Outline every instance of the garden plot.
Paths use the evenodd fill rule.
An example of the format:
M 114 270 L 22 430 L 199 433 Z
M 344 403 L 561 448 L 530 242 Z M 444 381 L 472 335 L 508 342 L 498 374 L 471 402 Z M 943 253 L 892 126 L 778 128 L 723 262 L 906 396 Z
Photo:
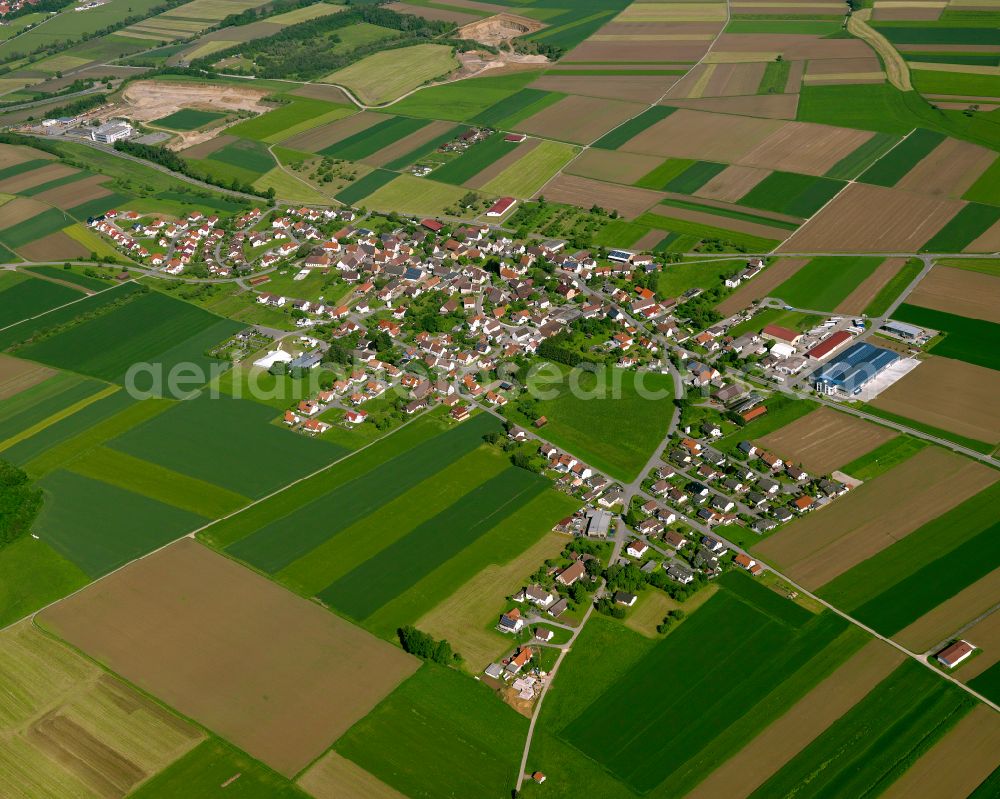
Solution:
M 385 697 L 420 665 L 415 659 L 192 540 L 185 539 L 122 570 L 42 613 L 40 623 L 143 689 L 229 739 L 276 770 L 290 777 L 322 754 L 329 745 Z

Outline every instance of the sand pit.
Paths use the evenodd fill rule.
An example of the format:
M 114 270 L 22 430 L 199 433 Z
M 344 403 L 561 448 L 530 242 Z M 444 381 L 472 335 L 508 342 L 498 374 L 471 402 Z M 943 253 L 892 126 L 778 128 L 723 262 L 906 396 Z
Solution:
M 716 307 L 719 312 L 727 316 L 750 306 L 753 301 L 767 297 L 772 290 L 795 274 L 809 262 L 810 258 L 782 258 L 768 266 L 759 274 L 749 281 L 743 284 Z
M 487 45 L 497 47 L 515 38 L 531 34 L 540 30 L 545 26 L 537 20 L 509 13 L 502 13 L 461 26 L 456 33 L 457 38 L 476 41 Z
M 582 177 L 631 185 L 660 165 L 663 161 L 659 157 L 590 148 L 586 150 L 568 166 L 565 171 Z
M 896 258 L 885 260 L 841 302 L 833 309 L 838 313 L 846 313 L 861 314 L 878 293 L 899 271 L 905 263 L 905 259 Z
M 961 361 L 932 356 L 898 382 L 881 393 L 871 404 L 875 407 L 970 438 L 992 444 L 1000 441 L 1000 404 L 995 400 L 1000 393 L 1000 372 Z
M 653 155 L 709 160 L 725 163 L 730 163 L 746 154 L 787 123 L 771 120 L 731 116 L 681 109 L 638 134 L 619 149 Z
M 990 468 L 936 447 L 927 447 L 894 468 L 836 500 L 828 507 L 817 510 L 794 522 L 755 548 L 755 552 L 779 566 L 792 578 L 812 591 L 882 550 L 995 482 L 998 474 Z
M 738 164 L 822 176 L 836 164 L 874 136 L 869 132 L 801 122 L 790 122 L 775 132 L 737 161 Z
M 788 252 L 915 252 L 957 214 L 964 204 L 956 200 L 930 197 L 894 189 L 855 183 L 850 185 L 789 238 L 779 249 Z
M 39 615 L 41 624 L 148 692 L 215 731 L 285 775 L 292 776 L 324 752 L 333 741 L 367 713 L 420 665 L 415 658 L 189 538 L 129 565 Z
M 695 196 L 726 202 L 734 203 L 751 191 L 754 187 L 770 174 L 770 170 L 765 170 L 741 166 L 730 166 L 710 180 L 695 192 Z
M 913 168 L 896 184 L 896 188 L 938 196 L 961 197 L 979 177 L 997 159 L 997 153 L 980 146 L 948 137 Z
M 649 209 L 663 197 L 662 193 L 644 189 L 614 185 L 571 175 L 560 174 L 545 186 L 542 193 L 547 200 L 575 205 L 582 208 L 589 208 L 596 204 L 608 210 L 614 209 L 627 218 L 635 217 Z
M 937 265 L 933 267 L 906 299 L 906 303 L 962 316 L 977 318 L 1000 324 L 1000 277 L 967 270 Z
M 767 727 L 734 756 L 727 760 L 688 795 L 686 799 L 743 799 L 755 790 L 865 696 L 903 661 L 904 655 L 881 641 L 871 641 L 831 675 L 810 691 L 786 713 Z
M 874 449 L 897 434 L 889 429 L 824 407 L 816 410 L 755 442 L 760 446 L 776 453 L 785 460 L 799 463 L 814 476 L 828 474 Z

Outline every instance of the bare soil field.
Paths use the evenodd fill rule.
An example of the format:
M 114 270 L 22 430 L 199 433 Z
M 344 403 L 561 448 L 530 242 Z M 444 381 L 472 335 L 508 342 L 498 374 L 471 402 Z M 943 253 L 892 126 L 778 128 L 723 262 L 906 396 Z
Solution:
M 913 622 L 892 637 L 912 651 L 923 652 L 946 642 L 955 631 L 995 607 L 1000 596 L 1000 567 L 970 585 Z
M 436 637 L 448 640 L 455 650 L 460 652 L 473 669 L 479 670 L 500 657 L 511 648 L 511 641 L 507 636 L 486 628 L 492 612 L 500 613 L 505 597 L 521 587 L 521 582 L 540 562 L 558 555 L 569 541 L 565 535 L 551 532 L 523 552 L 515 559 L 503 565 L 492 564 L 479 572 L 415 623 L 416 627 Z
M 311 99 L 316 99 L 348 105 L 354 105 L 340 87 L 324 84 L 307 84 L 291 92 L 292 95 Z
M 1000 251 L 1000 222 L 997 222 L 988 229 L 979 237 L 963 250 L 965 252 L 995 252 Z
M 793 34 L 722 34 L 713 48 L 712 55 L 724 59 L 727 54 L 754 55 L 758 58 L 734 59 L 730 60 L 772 60 L 780 53 L 785 60 L 794 61 L 799 60 L 867 58 L 871 57 L 872 50 L 860 40 L 852 39 L 826 39 L 817 35 Z
M 995 400 L 1000 393 L 1000 375 L 997 371 L 953 359 L 932 356 L 878 396 L 871 404 L 875 407 L 967 437 L 991 443 L 1000 442 L 1000 404 Z
M 981 319 L 1000 324 L 1000 277 L 966 270 L 937 265 L 925 276 L 907 298 L 907 303 L 963 316 Z
M 640 251 L 650 250 L 667 236 L 668 232 L 663 230 L 651 229 L 632 245 L 635 250 Z
M 35 195 L 36 199 L 50 204 L 62 209 L 67 209 L 98 198 L 107 196 L 112 193 L 101 184 L 109 180 L 106 175 L 95 175 L 64 186 L 57 187 Z
M 752 301 L 764 298 L 769 295 L 770 291 L 788 279 L 809 262 L 810 258 L 782 258 L 768 266 L 759 274 L 751 280 L 743 284 L 733 293 L 715 307 L 720 313 L 727 316 L 749 306 Z
M 876 56 L 864 58 L 818 59 L 808 62 L 807 75 L 825 75 L 845 73 L 857 73 L 882 72 L 882 65 Z
M 665 93 L 666 100 L 672 100 L 676 98 L 701 98 L 704 87 L 712 75 L 709 65 L 700 62 L 694 66 Z M 710 68 L 714 70 L 714 65 Z
M 772 120 L 731 116 L 681 109 L 643 131 L 623 145 L 622 150 L 654 155 L 711 160 L 719 162 L 730 163 L 744 156 L 787 123 Z
M 452 22 L 458 25 L 464 25 L 483 19 L 475 14 L 440 8 L 410 5 L 404 2 L 396 2 L 388 5 L 389 9 L 399 13 L 416 15 L 430 20 Z
M 840 303 L 833 309 L 838 313 L 862 313 L 879 292 L 899 271 L 905 263 L 905 259 L 896 258 L 885 260 Z
M 597 180 L 628 184 L 632 184 L 660 165 L 663 161 L 659 157 L 608 150 L 602 150 L 590 148 L 582 152 L 565 170 L 569 173 Z
M 772 172 L 771 171 L 741 166 L 730 166 L 710 180 L 695 192 L 695 196 L 727 202 L 735 202 L 745 195 Z
M 48 206 L 33 199 L 19 197 L 3 205 L 3 214 L 0 220 L 0 229 L 6 229 L 20 223 L 33 218 L 48 210 Z
M 184 157 L 195 159 L 202 159 L 207 157 L 231 143 L 237 140 L 238 137 L 226 134 L 223 134 L 195 145 L 185 148 L 181 153 Z
M 79 259 L 88 257 L 91 252 L 82 244 L 61 231 L 57 231 L 48 235 L 17 248 L 18 253 L 30 261 L 45 261 L 69 259 Z
M 672 99 L 662 104 L 688 109 L 722 114 L 739 115 L 778 120 L 794 119 L 797 112 L 798 94 L 778 94 L 774 95 L 756 95 L 724 98 Z
M 282 142 L 282 146 L 292 149 L 308 152 L 317 152 L 343 139 L 363 131 L 387 119 L 386 115 L 373 112 L 363 112 L 328 123 L 294 136 Z
M 482 187 L 509 167 L 540 145 L 542 140 L 534 137 L 519 143 L 504 155 L 468 180 L 463 185 L 469 188 L 478 189 Z
M 877 21 L 924 21 L 937 20 L 946 4 L 921 4 L 918 8 L 915 3 L 913 7 L 901 8 L 897 7 L 889 8 L 878 6 L 874 9 L 873 19 Z
M 741 750 L 722 764 L 688 795 L 686 799 L 743 799 L 755 790 L 865 696 L 903 661 L 905 655 L 881 641 L 872 640 L 832 674 L 816 686 L 783 715 L 767 727 Z
M 957 200 L 930 197 L 890 188 L 855 183 L 850 185 L 788 239 L 778 250 L 801 252 L 916 252 L 962 209 L 963 204 Z
M 357 765 L 331 750 L 300 777 L 296 783 L 316 799 L 406 799 L 405 796 L 381 781 Z
M 0 168 L 4 168 L 32 160 L 41 159 L 52 160 L 56 158 L 54 155 L 23 146 L 17 145 L 0 144 Z
M 791 65 L 785 87 L 785 92 L 792 93 L 796 93 L 800 91 L 801 85 L 807 62 L 799 60 L 790 62 Z
M 569 71 L 557 73 L 550 72 L 531 84 L 530 88 L 561 92 L 571 94 L 622 100 L 651 103 L 658 100 L 677 77 L 673 76 L 575 76 Z
M 994 482 L 998 477 L 992 469 L 936 447 L 928 447 L 889 471 L 836 500 L 828 507 L 817 510 L 792 523 L 754 549 L 757 553 L 781 566 L 789 576 L 809 589 L 815 589 L 862 561 L 871 557 Z
M 822 176 L 837 163 L 870 139 L 874 135 L 869 132 L 801 122 L 789 122 L 737 161 L 739 164 Z
M 70 175 L 76 174 L 79 170 L 60 163 L 53 163 L 9 178 L 0 182 L 0 193 L 15 194 L 38 185 Z
M 825 475 L 858 458 L 874 449 L 897 434 L 889 429 L 825 407 L 821 407 L 755 442 L 787 460 L 798 462 L 813 475 Z
M 120 799 L 142 781 L 190 751 L 204 736 L 200 730 L 106 672 L 24 620 L 0 634 L 0 678 L 4 687 L 0 710 L 0 793 L 4 797 L 94 797 Z
M 883 799 L 907 799 L 918 796 L 970 796 L 1000 763 L 1000 714 L 980 703 L 886 790 Z
M 40 614 L 41 624 L 147 691 L 225 737 L 281 773 L 292 776 L 322 753 L 335 739 L 366 714 L 419 666 L 417 659 L 188 538 L 184 539 L 112 574 Z
M 56 374 L 56 370 L 28 361 L 15 358 L 4 354 L 0 354 L 0 400 L 10 397 Z
M 588 144 L 596 140 L 608 131 L 645 110 L 643 106 L 636 103 L 616 101 L 580 96 L 569 96 L 523 121 L 517 126 L 518 130 L 549 138 L 581 144 Z
M 398 140 L 386 147 L 363 159 L 363 162 L 376 167 L 382 166 L 406 154 L 424 144 L 454 128 L 454 123 L 441 121 L 434 121 L 413 133 Z
M 997 153 L 980 146 L 951 138 L 947 138 L 913 168 L 896 184 L 896 188 L 925 193 L 934 196 L 947 196 L 960 198 L 997 158 Z
M 717 65 L 702 94 L 703 97 L 714 97 L 748 95 L 755 95 L 758 87 L 763 76 L 766 65 L 760 62 L 742 64 L 738 63 Z
M 683 220 L 717 227 L 772 239 L 782 240 L 789 235 L 789 231 L 783 228 L 773 227 L 759 223 L 740 220 L 704 212 L 669 206 L 664 206 L 654 209 L 656 213 Z
M 983 651 L 975 657 L 963 664 L 959 676 L 963 681 L 967 681 L 984 672 L 1000 659 L 1000 611 L 994 611 L 960 634 L 962 638 L 971 642 Z
M 649 209 L 662 199 L 662 193 L 644 189 L 614 185 L 571 175 L 560 174 L 545 186 L 542 193 L 547 200 L 571 204 L 583 208 L 589 208 L 596 204 L 608 210 L 614 209 L 627 218 L 635 217 Z
M 696 40 L 662 40 L 642 41 L 633 39 L 623 40 L 586 40 L 575 48 L 566 60 L 570 62 L 602 61 L 607 62 L 619 62 L 625 60 L 643 62 L 658 62 L 667 61 L 694 62 L 700 59 L 708 48 L 711 37 L 707 40 L 700 37 Z

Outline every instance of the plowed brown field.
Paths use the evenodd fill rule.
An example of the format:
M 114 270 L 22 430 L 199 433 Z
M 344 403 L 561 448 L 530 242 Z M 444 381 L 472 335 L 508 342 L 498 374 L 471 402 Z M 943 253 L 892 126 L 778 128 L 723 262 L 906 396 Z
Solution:
M 938 265 L 932 268 L 906 299 L 907 303 L 959 315 L 1000 323 L 1000 277 L 976 272 Z

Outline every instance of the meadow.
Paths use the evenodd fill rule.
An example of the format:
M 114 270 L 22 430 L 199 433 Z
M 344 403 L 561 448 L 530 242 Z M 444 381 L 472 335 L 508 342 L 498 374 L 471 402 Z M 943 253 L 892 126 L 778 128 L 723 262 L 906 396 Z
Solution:
M 727 168 L 726 164 L 715 163 L 706 161 L 696 161 L 678 175 L 671 179 L 659 188 L 665 191 L 686 194 L 693 194 L 712 179 Z
M 99 291 L 108 288 L 113 284 L 106 280 L 85 275 L 75 269 L 68 269 L 52 266 L 36 266 L 28 267 L 25 271 L 56 279 L 64 283 L 70 283 L 88 291 Z
M 819 405 L 811 400 L 796 400 L 775 394 L 766 401 L 767 413 L 744 425 L 734 432 L 724 436 L 716 442 L 717 446 L 726 449 L 734 448 L 741 440 L 755 440 L 781 428 L 816 409 Z
M 757 208 L 806 218 L 811 216 L 830 200 L 846 185 L 839 181 L 824 177 L 817 177 L 785 172 L 776 171 L 766 177 L 738 201 L 742 204 Z
M 646 212 L 632 220 L 636 224 L 651 229 L 663 230 L 695 237 L 699 240 L 714 240 L 719 242 L 725 252 L 739 247 L 744 251 L 764 253 L 772 250 L 780 243 L 779 239 L 768 238 L 739 232 L 722 227 L 689 221 L 653 212 Z M 664 211 L 669 211 L 669 207 L 663 206 Z
M 946 336 L 930 346 L 930 350 L 936 355 L 952 358 L 992 369 L 1000 369 L 1000 325 L 986 321 L 915 306 L 904 303 L 893 314 L 893 319 L 940 331 Z
M 891 133 L 877 132 L 868 140 L 828 170 L 824 177 L 845 180 L 855 179 L 899 141 L 900 137 Z
M 882 261 L 879 257 L 854 256 L 850 257 L 821 256 L 812 259 L 808 264 L 771 292 L 771 296 L 780 297 L 787 305 L 812 310 L 831 311 L 877 268 Z
M 74 564 L 59 554 L 45 542 L 31 537 L 24 537 L 0 548 L 0 627 L 4 627 L 87 584 L 90 578 Z
M 477 124 L 504 129 L 515 127 L 517 123 L 557 102 L 565 96 L 558 92 L 550 92 L 537 89 L 524 88 L 485 109 L 473 117 L 471 121 Z
M 424 88 L 392 105 L 392 112 L 408 116 L 429 118 L 459 122 L 477 118 L 519 91 L 538 77 L 540 73 L 527 71 L 498 76 L 472 78 Z
M 376 209 L 416 215 L 425 214 L 434 216 L 444 214 L 446 209 L 456 205 L 469 191 L 461 187 L 443 183 L 437 183 L 427 178 L 420 178 L 407 174 L 398 174 L 377 170 L 338 194 L 336 198 L 346 201 L 345 197 L 352 189 L 375 175 L 387 174 L 391 181 L 375 188 L 374 192 L 365 192 L 363 204 Z
M 335 195 L 336 199 L 343 203 L 350 205 L 359 203 L 400 176 L 395 172 L 382 169 L 376 169 L 352 183 Z
M 482 191 L 488 194 L 530 198 L 537 192 L 562 168 L 571 161 L 579 150 L 574 146 L 546 140 L 481 187 Z
M 541 392 L 556 391 L 556 397 L 537 400 L 538 414 L 548 418 L 543 435 L 554 444 L 577 456 L 593 467 L 617 479 L 631 479 L 638 474 L 665 434 L 672 413 L 673 381 L 669 375 L 605 368 L 598 374 L 585 370 L 570 372 L 566 367 L 555 367 L 562 379 L 554 385 L 546 376 L 547 368 L 528 381 Z M 507 416 L 519 424 L 529 428 L 533 422 L 508 405 Z M 576 397 L 570 389 L 570 381 L 577 381 L 582 395 Z M 640 393 L 640 387 L 657 395 L 659 399 L 646 399 Z
M 515 148 L 516 144 L 506 141 L 502 133 L 495 133 L 486 140 L 473 145 L 456 158 L 439 167 L 432 172 L 430 176 L 435 181 L 457 185 L 461 185 L 482 171 L 491 164 Z
M 921 665 L 907 660 L 862 700 L 814 740 L 751 795 L 754 799 L 843 795 L 859 796 L 883 791 L 966 714 L 976 701 L 956 687 L 947 683 Z
M 84 378 L 70 373 L 57 374 L 0 402 L 0 449 L 6 450 L 25 437 L 25 433 L 36 426 L 53 422 L 52 417 L 60 414 L 82 402 L 93 397 L 106 386 L 98 381 Z
M 901 463 L 928 445 L 926 441 L 906 435 L 898 435 L 882 444 L 866 454 L 841 467 L 840 471 L 863 481 L 868 481 Z
M 271 111 L 228 128 L 226 132 L 231 135 L 273 143 L 326 123 L 351 115 L 355 111 L 352 107 L 316 99 L 297 97 L 290 95 L 279 95 L 286 103 Z
M 431 44 L 422 44 L 375 53 L 323 78 L 324 82 L 345 86 L 357 95 L 362 102 L 373 105 L 382 104 L 395 99 L 434 79 L 439 78 L 454 70 L 458 65 L 450 47 Z
M 505 796 L 516 781 L 519 758 L 528 723 L 527 719 L 500 701 L 484 686 L 453 670 L 428 663 L 336 742 L 334 750 L 357 764 L 385 783 L 414 799 L 431 799 L 442 796 Z M 406 746 L 400 748 L 399 741 L 407 741 Z

